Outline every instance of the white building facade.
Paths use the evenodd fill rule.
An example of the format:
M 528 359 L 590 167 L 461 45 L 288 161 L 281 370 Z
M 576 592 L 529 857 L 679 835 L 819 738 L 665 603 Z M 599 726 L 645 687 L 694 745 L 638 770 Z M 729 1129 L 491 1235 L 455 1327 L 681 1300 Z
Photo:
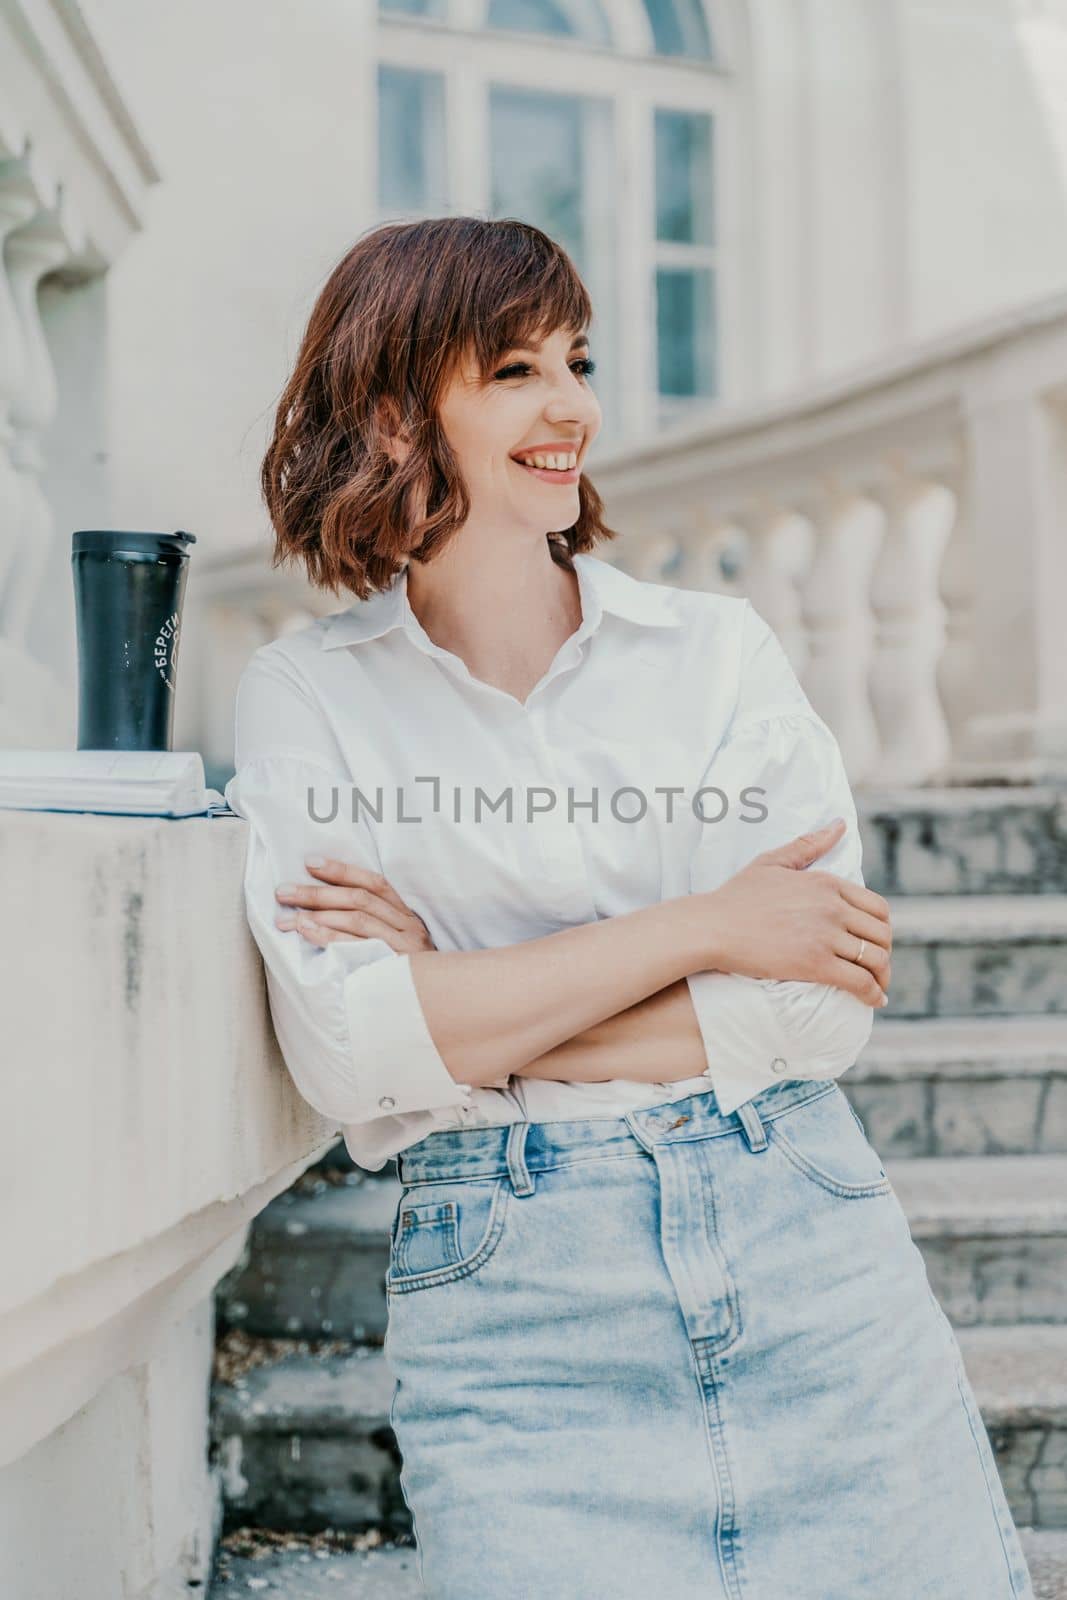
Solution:
M 238 0 L 221 9 L 197 0 L 148 25 L 133 0 L 90 0 L 87 12 L 139 116 L 165 180 L 152 197 L 152 224 L 117 270 L 112 346 L 117 524 L 192 527 L 213 550 L 238 550 L 264 533 L 253 480 L 267 421 L 315 294 L 329 269 L 358 235 L 385 217 L 454 212 L 528 217 L 567 243 L 589 281 L 597 316 L 597 389 L 607 415 L 599 455 L 647 443 L 669 422 L 790 393 L 976 319 L 1060 290 L 1067 277 L 1067 7 L 1050 0 L 748 0 L 323 0 L 295 21 L 291 6 Z
M 232 754 L 232 684 L 258 642 L 336 602 L 267 569 L 271 537 L 257 482 L 272 415 L 314 297 L 340 255 L 377 221 L 428 214 L 523 215 L 566 243 L 590 285 L 604 428 L 589 468 L 622 535 L 611 558 L 646 576 L 749 593 L 786 642 L 857 783 L 894 784 L 1067 774 L 1067 543 L 1067 3 L 1063 0 L 381 0 L 227 0 L 148 8 L 122 0 L 0 0 L 0 746 L 74 746 L 76 670 L 69 534 L 82 527 L 194 531 L 174 747 L 202 749 L 217 780 Z M 204 1578 L 219 1504 L 205 1451 L 212 1287 L 238 1256 L 249 1220 L 332 1140 L 332 1130 L 297 1098 L 269 1033 L 259 966 L 240 913 L 241 841 L 225 821 L 150 824 L 18 814 L 0 822 L 6 896 L 26 909 L 0 933 L 6 1049 L 1 1180 L 9 1192 L 0 1346 L 5 1455 L 0 1465 L 0 1589 L 18 1600 L 164 1598 Z M 58 1488 L 80 1543 L 48 1540 Z M 108 1493 L 99 1477 L 103 1440 L 113 1453 Z

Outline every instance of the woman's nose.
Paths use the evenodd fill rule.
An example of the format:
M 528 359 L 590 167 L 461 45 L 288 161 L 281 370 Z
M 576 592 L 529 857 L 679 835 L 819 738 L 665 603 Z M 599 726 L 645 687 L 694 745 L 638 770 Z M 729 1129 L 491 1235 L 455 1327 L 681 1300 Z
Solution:
M 580 394 L 569 393 L 557 402 L 546 405 L 544 412 L 546 424 L 554 428 L 564 427 L 568 425 L 585 428 L 596 423 L 600 414 L 600 406 L 596 396 L 591 390 Z

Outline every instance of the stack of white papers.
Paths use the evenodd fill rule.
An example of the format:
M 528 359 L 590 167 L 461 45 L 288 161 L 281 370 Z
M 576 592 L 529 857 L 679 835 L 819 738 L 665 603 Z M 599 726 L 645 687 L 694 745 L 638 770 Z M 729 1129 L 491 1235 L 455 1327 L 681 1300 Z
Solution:
M 230 813 L 226 800 L 218 790 L 206 788 L 202 756 L 197 752 L 131 751 L 0 750 L 0 808 L 179 817 Z

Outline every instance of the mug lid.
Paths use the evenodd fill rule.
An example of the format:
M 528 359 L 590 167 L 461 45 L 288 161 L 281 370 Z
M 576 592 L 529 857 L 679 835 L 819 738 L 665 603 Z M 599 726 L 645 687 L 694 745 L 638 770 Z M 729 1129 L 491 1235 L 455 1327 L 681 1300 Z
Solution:
M 155 554 L 162 551 L 169 551 L 188 554 L 188 545 L 196 542 L 196 536 L 191 533 L 179 530 L 172 533 L 160 532 L 109 530 L 79 530 L 72 533 L 72 554 L 87 551 L 114 552 L 126 549 L 136 553 Z

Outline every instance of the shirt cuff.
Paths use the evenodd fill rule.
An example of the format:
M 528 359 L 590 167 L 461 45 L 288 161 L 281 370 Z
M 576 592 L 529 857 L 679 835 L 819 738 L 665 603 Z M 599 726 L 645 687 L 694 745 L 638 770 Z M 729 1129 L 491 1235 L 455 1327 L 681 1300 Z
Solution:
M 705 1074 L 712 1084 L 720 1112 L 728 1114 L 763 1089 L 784 1079 L 805 1076 L 804 1063 L 791 1061 L 791 1043 L 761 979 L 725 972 L 701 971 L 686 976 L 708 1063 Z
M 470 1104 L 471 1086 L 454 1080 L 430 1035 L 412 975 L 408 954 L 359 968 L 347 977 L 344 987 L 344 1004 L 354 1076 L 366 1094 L 366 1118 Z

